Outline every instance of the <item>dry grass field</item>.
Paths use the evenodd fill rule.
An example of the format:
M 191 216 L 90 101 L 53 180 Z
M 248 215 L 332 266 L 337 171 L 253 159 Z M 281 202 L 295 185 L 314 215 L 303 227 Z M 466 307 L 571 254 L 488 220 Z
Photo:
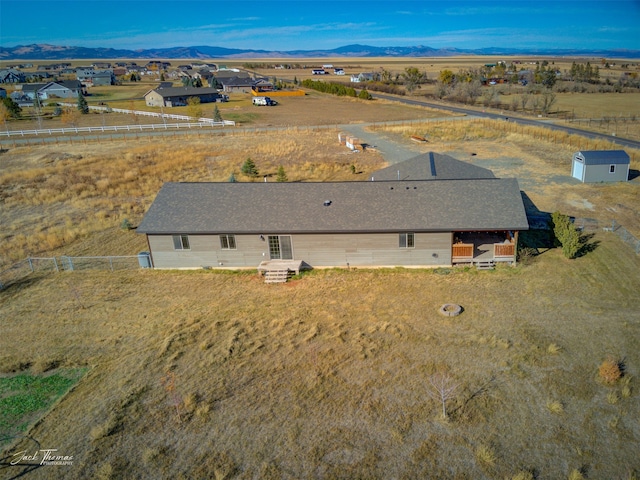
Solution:
M 89 368 L 83 379 L 27 432 L 42 445 L 73 457 L 73 466 L 44 466 L 29 473 L 28 478 L 110 479 L 143 478 L 289 479 L 456 478 L 460 479 L 635 478 L 639 475 L 640 409 L 637 380 L 640 370 L 640 258 L 614 234 L 598 230 L 589 240 L 592 251 L 570 262 L 556 249 L 546 250 L 516 267 L 484 271 L 469 269 L 334 269 L 311 271 L 284 285 L 265 285 L 255 272 L 167 271 L 70 272 L 30 275 L 0 291 L 0 377 L 26 372 L 53 374 L 68 368 Z M 337 128 L 305 129 L 303 125 L 432 119 L 441 113 L 384 102 L 364 102 L 312 95 L 268 109 L 229 103 L 241 115 L 255 115 L 252 125 L 291 127 L 207 137 L 201 133 L 163 141 L 156 138 L 8 148 L 0 154 L 0 269 L 28 255 L 133 255 L 148 248 L 143 236 L 118 227 L 125 218 L 136 226 L 164 181 L 226 181 L 232 173 L 241 181 L 240 166 L 250 156 L 262 175 L 271 177 L 282 164 L 290 181 L 361 180 L 386 163 L 375 149 L 355 155 L 337 143 Z M 523 190 L 539 210 L 620 223 L 640 237 L 639 176 L 624 185 L 584 185 L 569 178 L 571 153 L 594 145 L 572 137 L 556 137 L 543 130 L 514 128 L 507 122 L 437 120 L 418 124 L 379 127 L 367 133 L 386 136 L 419 152 L 433 150 L 492 169 L 500 177 L 517 177 Z M 431 382 L 443 377 L 455 389 L 445 403 L 447 418 Z M 437 312 L 444 303 L 460 303 L 463 314 L 448 319 Z M 1 459 L 33 446 L 22 440 L 5 448 Z M 0 464 L 0 479 L 19 475 L 23 468 Z M 429 143 L 417 146 L 408 139 L 413 134 L 427 135 Z M 621 367 L 619 378 L 600 374 L 610 365 Z M 640 171 L 639 152 L 630 151 L 633 171 Z M 285 123 L 287 110 L 296 112 L 294 124 Z
M 556 250 L 546 251 L 530 264 L 488 272 L 469 270 L 322 270 L 280 286 L 265 285 L 255 273 L 169 272 L 81 272 L 29 277 L 1 293 L 0 312 L 3 324 L 0 369 L 6 374 L 32 365 L 89 366 L 89 374 L 28 434 L 46 447 L 74 457 L 74 466 L 46 466 L 32 472 L 29 478 L 263 478 L 267 479 L 334 478 L 567 478 L 574 469 L 587 478 L 635 478 L 640 469 L 636 446 L 640 437 L 638 377 L 640 321 L 637 302 L 640 260 L 612 234 L 598 233 L 592 240 L 598 247 L 587 256 L 569 262 Z M 446 404 L 448 418 L 444 420 L 428 380 L 443 373 L 457 388 Z M 610 385 L 598 379 L 599 365 L 610 357 L 624 363 L 624 375 Z M 456 302 L 465 308 L 459 317 L 446 318 L 436 313 L 439 305 Z M 18 467 L 0 469 L 3 479 L 21 471 Z M 33 445 L 23 440 L 9 450 L 15 452 Z

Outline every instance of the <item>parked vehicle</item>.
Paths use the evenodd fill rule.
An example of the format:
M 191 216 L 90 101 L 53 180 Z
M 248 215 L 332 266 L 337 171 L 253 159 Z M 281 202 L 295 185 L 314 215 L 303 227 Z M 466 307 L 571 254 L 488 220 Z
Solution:
M 253 105 L 258 106 L 273 106 L 277 105 L 277 102 L 269 97 L 254 97 L 253 100 Z

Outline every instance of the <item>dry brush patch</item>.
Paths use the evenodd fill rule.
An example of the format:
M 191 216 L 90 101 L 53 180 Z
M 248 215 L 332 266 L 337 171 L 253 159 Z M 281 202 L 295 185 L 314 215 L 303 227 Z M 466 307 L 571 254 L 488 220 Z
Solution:
M 621 250 L 619 239 L 602 234 L 600 247 L 586 257 L 566 263 L 557 251 L 549 251 L 530 266 L 483 272 L 455 270 L 444 276 L 428 270 L 317 270 L 282 286 L 265 285 L 254 273 L 170 272 L 79 272 L 42 277 L 27 287 L 8 288 L 0 298 L 0 316 L 4 318 L 0 366 L 33 364 L 38 359 L 57 359 L 65 365 L 92 365 L 89 375 L 30 433 L 36 439 L 77 455 L 73 468 L 60 472 L 63 478 L 88 478 L 103 474 L 147 477 L 149 467 L 163 477 L 196 476 L 216 471 L 221 478 L 246 478 L 258 476 L 324 477 L 415 478 L 428 474 L 505 478 L 520 470 L 558 479 L 567 475 L 567 465 L 585 465 L 602 477 L 618 477 L 638 466 L 633 441 L 640 427 L 632 412 L 638 409 L 638 395 L 622 396 L 612 405 L 594 374 L 599 366 L 593 360 L 614 349 L 625 357 L 630 376 L 637 374 L 639 329 L 634 292 L 640 287 L 638 258 Z M 429 397 L 429 379 L 440 372 L 448 372 L 459 386 L 447 404 L 448 420 L 441 420 L 442 402 Z M 439 305 L 452 299 L 466 308 L 463 316 L 446 318 L 436 313 Z M 562 415 L 551 415 L 547 402 L 560 398 L 564 405 Z M 550 343 L 564 346 L 560 355 L 546 352 Z M 596 275 L 597 283 L 579 281 L 585 274 Z M 34 472 L 36 478 L 45 478 L 47 471 Z M 47 330 L 47 335 L 31 335 L 33 331 Z

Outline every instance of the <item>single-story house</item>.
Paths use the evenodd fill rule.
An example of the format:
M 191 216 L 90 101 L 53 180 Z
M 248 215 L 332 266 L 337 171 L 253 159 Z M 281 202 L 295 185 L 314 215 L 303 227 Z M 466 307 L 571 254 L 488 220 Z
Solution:
M 82 93 L 82 86 L 78 80 L 71 80 L 69 81 L 63 81 L 43 83 L 38 83 L 24 84 L 22 87 L 22 92 L 20 97 L 23 102 L 28 98 L 32 102 L 35 98 L 36 93 L 41 100 L 60 98 L 72 98 L 77 99 L 78 93 Z
M 15 92 L 14 99 L 19 97 L 22 101 L 26 101 L 30 100 L 33 101 L 35 98 L 36 92 L 38 92 L 47 84 L 43 83 L 28 83 L 30 84 L 25 84 L 21 86 L 21 90 Z
M 187 105 L 189 97 L 198 97 L 201 103 L 208 103 L 221 101 L 225 101 L 225 96 L 220 94 L 217 89 L 206 87 L 201 88 L 191 87 L 170 87 L 168 88 L 158 88 L 149 91 L 144 95 L 145 101 L 147 106 L 157 106 L 168 107 L 183 106 Z
M 581 151 L 577 152 L 573 155 L 571 176 L 584 183 L 605 182 L 612 182 L 627 181 L 629 176 L 630 160 L 629 155 L 623 150 L 605 150 L 601 151 Z
M 521 193 L 516 179 L 500 179 L 474 170 L 470 178 L 450 179 L 455 174 L 430 175 L 429 179 L 307 183 L 302 182 L 280 183 L 275 182 L 165 183 L 136 231 L 147 236 L 151 263 L 154 268 L 257 268 L 266 262 L 292 260 L 311 267 L 359 266 L 364 267 L 426 267 L 449 266 L 460 263 L 502 262 L 515 263 L 518 231 L 529 229 Z M 422 160 L 431 171 L 431 157 L 422 154 Z
M 66 98 L 77 98 L 79 93 L 82 93 L 82 86 L 80 82 L 76 80 L 70 80 L 68 81 L 64 81 L 50 82 L 38 90 L 38 93 L 41 99 Z
M 364 72 L 366 73 L 362 73 L 351 75 L 350 80 L 353 83 L 358 83 L 370 81 L 373 81 L 375 77 L 374 73 L 368 73 Z
M 215 77 L 218 83 L 222 85 L 224 92 L 250 92 L 257 81 L 261 81 L 263 79 L 255 80 L 248 76 L 233 76 L 231 77 L 218 74 Z

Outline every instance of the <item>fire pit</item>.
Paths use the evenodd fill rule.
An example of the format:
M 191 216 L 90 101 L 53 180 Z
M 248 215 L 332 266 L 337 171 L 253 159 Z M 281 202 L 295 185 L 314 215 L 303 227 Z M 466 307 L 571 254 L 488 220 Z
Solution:
M 454 317 L 452 316 L 457 316 L 461 313 L 462 309 L 463 308 L 459 305 L 455 304 L 443 304 L 439 309 L 439 313 L 445 316 Z

